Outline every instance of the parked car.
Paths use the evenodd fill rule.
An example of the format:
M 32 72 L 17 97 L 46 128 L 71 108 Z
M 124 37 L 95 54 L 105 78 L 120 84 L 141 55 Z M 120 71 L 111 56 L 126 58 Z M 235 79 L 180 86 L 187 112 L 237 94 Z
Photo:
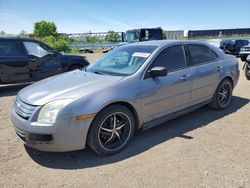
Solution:
M 238 39 L 234 41 L 234 44 L 229 46 L 228 49 L 228 53 L 234 55 L 238 56 L 242 47 L 247 45 L 249 44 L 249 40 L 243 39 Z
M 229 54 L 230 53 L 229 48 L 230 46 L 234 45 L 234 40 L 230 39 L 225 39 L 221 40 L 219 48 L 225 52 L 227 54 Z
M 45 151 L 68 151 L 84 149 L 88 144 L 97 154 L 108 155 L 115 154 L 123 150 L 130 142 L 136 130 L 149 128 L 163 123 L 207 104 L 213 109 L 220 110 L 227 108 L 230 104 L 233 90 L 238 81 L 239 75 L 238 60 L 233 56 L 224 54 L 221 50 L 204 42 L 194 41 L 163 41 L 152 41 L 130 44 L 115 49 L 84 69 L 77 70 L 38 82 L 23 89 L 18 93 L 11 112 L 11 120 L 16 133 L 23 143 L 30 147 Z
M 242 61 L 246 61 L 248 55 L 250 55 L 250 44 L 246 45 L 248 46 L 243 46 L 240 51 L 239 54 L 240 56 Z
M 72 54 L 60 53 L 53 49 L 47 45 L 39 41 L 27 38 L 11 37 L 0 37 L 0 83 L 3 84 L 31 82 L 40 80 L 60 73 L 65 72 L 84 67 L 89 64 L 86 57 L 78 55 Z
M 89 53 L 93 53 L 95 52 L 91 49 L 87 48 L 80 48 L 79 50 L 80 52 Z

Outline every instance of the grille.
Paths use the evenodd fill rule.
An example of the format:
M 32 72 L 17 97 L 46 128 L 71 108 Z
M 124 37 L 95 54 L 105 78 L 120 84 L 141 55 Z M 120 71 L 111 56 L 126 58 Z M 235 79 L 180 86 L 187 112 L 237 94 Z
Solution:
M 243 51 L 250 51 L 250 47 L 245 47 L 244 46 Z
M 16 113 L 20 116 L 25 119 L 29 119 L 29 118 L 34 111 L 35 111 L 36 107 L 37 106 L 27 104 L 27 103 L 22 102 L 18 97 L 15 102 L 15 107 Z

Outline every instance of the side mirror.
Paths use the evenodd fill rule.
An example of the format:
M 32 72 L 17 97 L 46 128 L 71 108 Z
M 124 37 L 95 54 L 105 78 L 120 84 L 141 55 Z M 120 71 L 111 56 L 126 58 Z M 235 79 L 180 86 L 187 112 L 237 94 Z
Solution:
M 249 63 L 250 63 L 250 55 L 248 55 L 246 59 L 246 62 Z
M 162 77 L 167 75 L 167 69 L 164 67 L 153 67 L 152 69 L 148 71 L 148 73 L 152 78 L 157 77 Z

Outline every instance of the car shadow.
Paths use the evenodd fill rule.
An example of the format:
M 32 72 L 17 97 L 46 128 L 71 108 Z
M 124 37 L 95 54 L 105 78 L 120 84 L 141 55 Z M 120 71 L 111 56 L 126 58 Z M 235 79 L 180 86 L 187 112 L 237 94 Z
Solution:
M 60 169 L 79 169 L 91 167 L 99 166 L 124 160 L 146 151 L 147 150 L 172 138 L 179 137 L 186 139 L 196 139 L 192 137 L 185 134 L 195 129 L 204 127 L 216 120 L 222 118 L 235 112 L 241 108 L 249 103 L 249 99 L 234 96 L 231 105 L 226 109 L 222 111 L 216 111 L 212 110 L 206 106 L 199 109 L 188 114 L 165 123 L 161 125 L 145 131 L 137 133 L 128 148 L 120 153 L 113 156 L 104 157 L 96 154 L 88 148 L 80 151 L 60 153 L 56 152 L 41 152 L 31 148 L 25 147 L 27 152 L 32 159 L 39 164 L 46 167 Z
M 13 96 L 17 94 L 19 90 L 20 90 L 29 85 L 31 84 L 29 83 L 24 83 L 26 84 L 22 84 L 6 85 L 0 85 L 0 97 L 11 96 Z

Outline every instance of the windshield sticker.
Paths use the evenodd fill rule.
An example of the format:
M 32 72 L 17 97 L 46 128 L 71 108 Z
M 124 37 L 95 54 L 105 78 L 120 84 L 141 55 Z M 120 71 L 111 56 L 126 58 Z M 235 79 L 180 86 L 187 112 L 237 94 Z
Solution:
M 131 56 L 135 57 L 139 57 L 148 58 L 150 55 L 150 53 L 140 52 L 136 52 Z

